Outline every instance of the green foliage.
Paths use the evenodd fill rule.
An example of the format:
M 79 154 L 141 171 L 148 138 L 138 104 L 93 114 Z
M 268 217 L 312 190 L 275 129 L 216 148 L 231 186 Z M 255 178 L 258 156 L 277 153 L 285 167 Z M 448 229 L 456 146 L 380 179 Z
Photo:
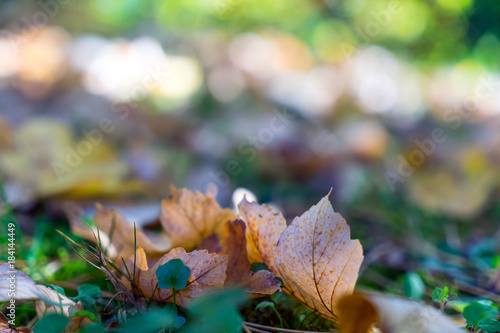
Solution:
M 253 263 L 252 262 L 251 267 L 252 272 L 256 272 L 260 270 L 267 270 L 269 271 L 268 267 L 263 263 Z
M 269 301 L 264 301 L 260 303 L 255 307 L 255 310 L 262 309 L 260 308 L 270 307 L 274 309 L 275 308 L 275 304 Z
M 134 333 L 138 332 L 149 333 L 156 333 L 159 331 L 167 329 L 178 329 L 185 323 L 185 319 L 181 316 L 177 316 L 177 309 L 174 305 L 170 304 L 163 309 L 152 309 L 147 312 L 138 314 L 133 316 L 125 322 L 124 326 L 120 332 L 123 333 Z
M 490 333 L 496 332 L 500 332 L 500 321 L 496 320 L 488 320 L 478 325 L 478 327 L 487 332 L 492 332 Z
M 264 309 L 262 308 L 270 307 L 277 316 L 279 319 L 281 327 L 285 327 L 283 325 L 283 320 L 279 312 L 278 312 L 274 303 L 269 301 L 264 301 L 260 303 L 255 307 L 255 310 Z
M 446 286 L 442 289 L 437 287 L 433 290 L 432 295 L 432 299 L 433 301 L 441 303 L 447 301 L 448 299 L 448 295 L 449 287 Z
M 104 328 L 103 327 L 99 325 L 94 323 L 87 326 L 86 326 L 79 331 L 81 333 L 104 333 L 106 332 Z
M 243 318 L 238 311 L 237 306 L 245 300 L 245 293 L 238 289 L 231 289 L 227 288 L 207 295 L 192 302 L 188 308 L 191 319 L 181 332 L 184 333 L 215 332 L 236 333 L 241 331 Z
M 54 290 L 60 294 L 65 295 L 66 295 L 64 289 L 61 287 L 56 285 L 50 284 L 46 286 Z
M 466 320 L 469 327 L 475 328 L 479 328 L 487 332 L 495 332 L 500 331 L 500 322 L 494 319 L 498 316 L 499 310 L 490 305 L 486 304 L 482 302 L 477 301 L 470 304 L 465 308 L 463 312 L 463 316 Z
M 88 311 L 84 310 L 80 311 L 75 311 L 73 314 L 73 316 L 79 316 L 86 317 L 93 321 L 94 322 L 98 322 L 98 319 L 95 314 L 92 313 Z
M 422 299 L 425 294 L 425 285 L 420 275 L 414 272 L 410 272 L 405 275 L 403 280 L 405 295 L 408 297 L 418 299 Z
M 83 306 L 85 310 L 92 310 L 96 303 L 95 299 L 102 297 L 102 291 L 98 286 L 91 284 L 84 284 L 78 287 L 78 296 L 73 298 L 75 302 L 81 301 Z
M 35 327 L 34 330 L 35 333 L 59 333 L 64 331 L 69 322 L 69 318 L 63 315 L 57 314 L 49 314 L 42 317 Z
M 189 268 L 179 259 L 172 259 L 167 262 L 159 267 L 156 272 L 156 276 L 158 279 L 158 286 L 162 289 L 168 289 L 172 288 L 175 290 L 181 290 L 186 287 L 189 278 L 191 273 Z
M 92 284 L 83 284 L 78 287 L 78 295 L 81 296 L 86 296 L 94 298 L 98 298 L 102 296 L 102 293 L 100 287 Z

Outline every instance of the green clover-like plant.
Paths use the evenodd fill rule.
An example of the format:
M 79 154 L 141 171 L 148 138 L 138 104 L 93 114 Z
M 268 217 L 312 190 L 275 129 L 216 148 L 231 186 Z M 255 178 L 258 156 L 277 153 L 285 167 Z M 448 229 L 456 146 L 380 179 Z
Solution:
M 158 280 L 158 287 L 162 289 L 173 289 L 173 294 L 174 304 L 176 304 L 176 290 L 180 290 L 184 289 L 187 285 L 188 280 L 190 276 L 190 269 L 184 264 L 182 260 L 178 259 L 172 259 L 157 268 L 156 272 L 156 276 Z
M 470 327 L 474 330 L 478 328 L 486 332 L 500 332 L 500 322 L 495 319 L 499 314 L 499 310 L 490 305 L 481 302 L 473 302 L 466 307 L 462 313 L 467 322 L 468 327 Z

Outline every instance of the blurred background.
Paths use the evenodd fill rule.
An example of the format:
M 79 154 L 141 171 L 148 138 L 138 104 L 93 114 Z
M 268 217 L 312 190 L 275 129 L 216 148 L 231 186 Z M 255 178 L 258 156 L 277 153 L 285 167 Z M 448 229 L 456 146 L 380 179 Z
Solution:
M 500 144 L 500 20 L 500 4 L 492 0 L 376 0 L 372 1 L 310 0 L 267 1 L 247 0 L 175 1 L 99 0 L 2 1 L 0 2 L 0 169 L 5 197 L 18 212 L 46 209 L 46 204 L 69 199 L 85 202 L 156 203 L 169 194 L 168 184 L 196 189 L 217 197 L 222 206 L 231 206 L 234 189 L 242 187 L 255 194 L 259 202 L 272 202 L 284 210 L 289 218 L 299 215 L 331 190 L 333 207 L 343 213 L 353 226 L 353 236 L 363 238 L 366 249 L 390 238 L 441 239 L 445 247 L 489 252 L 497 248 L 499 208 L 498 199 Z M 488 267 L 493 268 L 500 261 L 498 256 L 488 256 Z M 491 239 L 486 249 L 473 247 L 485 238 Z

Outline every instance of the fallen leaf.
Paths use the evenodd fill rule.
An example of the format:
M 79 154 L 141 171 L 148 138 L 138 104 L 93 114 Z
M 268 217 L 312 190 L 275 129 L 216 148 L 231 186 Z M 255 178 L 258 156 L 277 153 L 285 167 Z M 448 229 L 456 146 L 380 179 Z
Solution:
M 84 238 L 95 241 L 98 228 L 101 241 L 102 247 L 107 250 L 107 255 L 111 258 L 128 258 L 133 255 L 135 250 L 134 244 L 142 248 L 150 256 L 150 260 L 154 258 L 158 259 L 167 251 L 172 248 L 170 242 L 166 236 L 160 234 L 154 239 L 148 236 L 138 227 L 136 227 L 136 233 L 134 237 L 134 227 L 119 211 L 107 209 L 100 204 L 96 204 L 97 209 L 94 215 L 93 221 L 96 227 L 90 229 L 89 225 L 84 222 L 82 210 L 77 206 L 73 204 L 67 204 L 65 210 L 70 222 L 72 232 L 77 235 Z
M 452 333 L 466 332 L 444 315 L 435 309 L 419 302 L 407 299 L 377 295 L 365 294 L 355 294 L 343 297 L 339 303 L 340 324 L 342 333 L 360 333 L 373 332 L 373 325 L 376 325 L 384 333 L 439 333 L 443 332 Z
M 90 197 L 108 195 L 116 195 L 126 193 L 146 193 L 146 185 L 135 179 L 126 180 L 125 177 L 129 176 L 129 170 L 126 163 L 119 161 L 118 155 L 113 146 L 104 140 L 98 144 L 90 144 L 88 156 L 78 153 L 79 144 L 86 141 L 78 141 L 74 138 L 70 128 L 59 122 L 38 118 L 29 121 L 16 128 L 13 140 L 14 144 L 0 154 L 0 170 L 8 181 L 15 181 L 21 188 L 25 188 L 37 198 L 61 195 L 68 197 Z
M 206 250 L 210 253 L 221 253 L 222 250 L 220 240 L 217 234 L 216 235 L 215 233 L 210 235 L 201 241 L 197 248 L 197 250 Z
M 225 284 L 239 286 L 251 294 L 252 297 L 259 297 L 268 295 L 272 295 L 280 290 L 281 283 L 277 280 L 272 272 L 265 270 L 260 270 L 254 273 L 251 270 L 251 265 L 248 259 L 246 246 L 245 223 L 241 220 L 237 220 L 232 222 L 228 222 L 224 225 L 223 234 L 223 241 L 222 253 L 228 255 L 228 263 L 227 276 Z
M 35 299 L 37 315 L 42 316 L 48 313 L 58 313 L 66 316 L 70 316 L 70 308 L 75 306 L 75 302 L 54 290 L 45 286 L 37 284 L 23 272 L 11 268 L 10 264 L 4 263 L 0 265 L 0 302 L 10 302 L 11 299 L 18 300 L 24 300 Z M 11 289 L 12 283 L 14 280 L 15 287 Z M 15 293 L 12 295 L 12 291 Z
M 67 297 L 48 287 L 41 285 L 36 286 L 39 290 L 41 295 L 41 299 L 37 299 L 35 307 L 36 307 L 37 315 L 41 317 L 46 314 L 53 313 L 62 314 L 69 317 L 71 314 L 69 309 L 77 304 Z
M 247 221 L 252 236 L 265 264 L 277 275 L 282 278 L 284 285 L 283 290 L 297 299 L 305 305 L 325 317 L 338 323 L 337 304 L 339 299 L 345 295 L 352 293 L 357 280 L 359 269 L 363 260 L 362 247 L 358 240 L 350 240 L 350 228 L 340 214 L 334 212 L 327 195 L 316 205 L 312 207 L 300 217 L 295 218 L 287 228 L 286 222 L 282 215 L 265 205 L 259 205 L 255 203 L 249 203 L 245 200 L 240 204 L 239 209 L 243 218 Z
M 209 197 L 197 191 L 193 192 L 186 189 L 177 189 L 173 186 L 170 187 L 171 194 L 168 198 L 162 201 L 162 212 L 160 219 L 162 226 L 172 242 L 173 247 L 181 246 L 188 250 L 194 249 L 206 237 L 213 233 L 220 234 L 223 224 L 228 221 L 233 221 L 238 217 L 229 209 L 222 209 L 214 198 Z
M 138 248 L 135 257 L 136 263 L 135 276 L 134 280 L 136 284 L 141 290 L 147 300 L 148 300 L 154 295 L 153 299 L 160 302 L 173 302 L 173 294 L 172 289 L 161 289 L 157 286 L 158 280 L 155 273 L 160 266 L 172 259 L 180 259 L 190 270 L 191 275 L 188 280 L 187 285 L 184 289 L 176 291 L 176 301 L 178 305 L 184 306 L 189 300 L 194 299 L 206 292 L 223 287 L 226 278 L 227 260 L 227 256 L 223 255 L 209 253 L 205 250 L 197 251 L 186 253 L 184 249 L 180 248 L 175 248 L 165 255 L 150 269 L 148 266 L 146 254 L 142 248 Z M 133 258 L 128 261 L 127 265 L 129 273 L 133 271 Z
M 6 302 L 13 298 L 17 300 L 30 299 L 36 299 L 41 297 L 41 292 L 37 287 L 35 282 L 23 272 L 11 268 L 10 264 L 2 263 L 0 266 L 0 302 Z M 11 290 L 15 293 L 13 297 L 10 296 Z M 15 287 L 11 288 L 14 283 Z
M 0 333 L 32 333 L 31 329 L 27 327 L 12 327 L 9 322 L 9 320 L 1 311 L 0 314 Z
M 275 248 L 279 238 L 286 228 L 286 222 L 281 213 L 275 211 L 267 205 L 260 205 L 255 202 L 250 203 L 245 199 L 239 204 L 238 209 L 240 215 L 247 225 L 247 240 L 250 239 L 252 243 L 249 250 L 254 252 L 253 248 L 257 249 L 258 253 L 261 258 L 260 262 L 264 262 L 270 270 L 276 274 L 279 274 L 276 262 Z M 249 251 L 248 245 L 246 250 Z

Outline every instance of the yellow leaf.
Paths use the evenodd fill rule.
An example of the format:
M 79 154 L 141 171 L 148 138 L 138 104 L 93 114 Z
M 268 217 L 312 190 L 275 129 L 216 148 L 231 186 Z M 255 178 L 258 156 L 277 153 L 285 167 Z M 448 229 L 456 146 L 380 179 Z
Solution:
M 162 201 L 162 213 L 160 219 L 162 226 L 172 241 L 174 247 L 181 246 L 188 250 L 194 249 L 201 241 L 212 233 L 216 233 L 220 235 L 222 227 L 225 222 L 237 219 L 234 213 L 228 209 L 222 209 L 214 199 L 205 195 L 198 191 L 194 192 L 184 189 L 179 190 L 172 186 L 170 186 L 171 196 Z
M 353 292 L 363 258 L 361 243 L 357 240 L 350 240 L 350 228 L 340 214 L 334 212 L 327 195 L 318 204 L 312 207 L 300 217 L 295 218 L 288 228 L 284 219 L 281 214 L 274 211 L 266 205 L 259 205 L 255 203 L 249 203 L 245 200 L 240 204 L 239 209 L 243 218 L 247 221 L 253 238 L 265 264 L 276 274 L 283 279 L 284 291 L 293 296 L 305 305 L 325 317 L 338 323 L 338 315 L 337 304 L 340 298 Z
M 255 202 L 250 203 L 245 199 L 238 205 L 238 210 L 242 218 L 246 223 L 248 227 L 247 234 L 252 241 L 253 245 L 258 251 L 263 263 L 273 272 L 278 275 L 279 275 L 276 265 L 276 258 L 274 250 L 277 242 L 279 238 L 286 228 L 286 222 L 281 213 L 275 211 L 267 205 L 260 205 Z

